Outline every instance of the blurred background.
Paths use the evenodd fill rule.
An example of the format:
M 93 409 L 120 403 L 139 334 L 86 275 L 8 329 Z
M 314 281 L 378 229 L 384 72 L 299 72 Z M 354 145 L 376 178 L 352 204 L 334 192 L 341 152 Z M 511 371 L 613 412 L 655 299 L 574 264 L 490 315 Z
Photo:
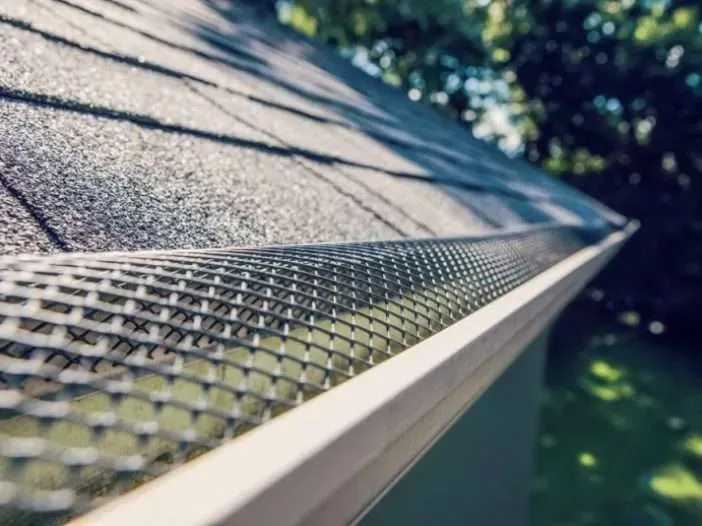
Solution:
M 604 274 L 563 315 L 555 327 L 548 367 L 533 493 L 533 525 L 702 525 L 702 356 L 700 352 L 702 316 L 702 10 L 699 0 L 264 0 L 250 1 L 301 33 L 335 47 L 358 67 L 396 87 L 413 102 L 428 105 L 468 126 L 475 136 L 494 143 L 510 156 L 523 157 L 644 225 Z

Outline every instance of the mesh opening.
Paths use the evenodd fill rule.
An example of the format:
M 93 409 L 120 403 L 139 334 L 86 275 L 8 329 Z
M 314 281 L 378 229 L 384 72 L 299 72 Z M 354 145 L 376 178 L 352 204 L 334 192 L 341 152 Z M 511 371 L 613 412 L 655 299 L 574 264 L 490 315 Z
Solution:
M 0 523 L 21 524 L 59 523 L 166 471 L 359 374 L 459 320 L 521 284 L 588 243 L 580 231 L 565 227 L 497 237 L 273 247 L 269 248 L 0 258 Z

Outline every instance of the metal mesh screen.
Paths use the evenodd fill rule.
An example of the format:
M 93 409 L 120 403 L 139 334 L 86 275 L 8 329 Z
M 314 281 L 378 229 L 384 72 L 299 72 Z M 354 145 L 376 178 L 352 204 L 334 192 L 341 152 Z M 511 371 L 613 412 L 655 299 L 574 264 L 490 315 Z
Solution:
M 587 241 L 574 229 L 555 228 L 501 237 L 272 247 L 251 249 L 67 255 L 0 259 L 0 523 L 27 524 L 59 522 L 151 478 L 356 375 L 459 320 L 582 247 Z

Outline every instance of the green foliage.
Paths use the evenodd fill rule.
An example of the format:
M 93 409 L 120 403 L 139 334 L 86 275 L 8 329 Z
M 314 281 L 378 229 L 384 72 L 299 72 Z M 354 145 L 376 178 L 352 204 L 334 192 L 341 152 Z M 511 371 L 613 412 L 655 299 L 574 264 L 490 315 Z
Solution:
M 565 353 L 549 355 L 535 478 L 532 484 L 532 523 L 540 526 L 587 524 L 593 526 L 621 525 L 626 526 L 691 526 L 702 524 L 702 415 L 698 409 L 702 399 L 698 384 L 699 367 L 675 349 L 646 341 L 620 325 L 598 319 L 583 301 L 567 309 L 554 331 L 551 346 L 564 346 Z
M 383 77 L 406 89 L 412 100 L 423 100 L 472 127 L 476 136 L 491 140 L 560 176 L 624 214 L 641 220 L 643 229 L 601 281 L 610 309 L 641 312 L 645 322 L 662 320 L 683 334 L 702 310 L 702 219 L 700 181 L 702 158 L 702 28 L 699 3 L 689 0 L 394 0 L 297 0 L 293 5 L 317 36 L 345 48 L 364 49 Z

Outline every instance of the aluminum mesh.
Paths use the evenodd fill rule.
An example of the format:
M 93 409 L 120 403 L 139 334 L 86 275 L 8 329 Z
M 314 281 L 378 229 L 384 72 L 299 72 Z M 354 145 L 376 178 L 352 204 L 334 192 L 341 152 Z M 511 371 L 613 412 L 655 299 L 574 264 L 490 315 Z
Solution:
M 576 229 L 552 228 L 499 237 L 274 247 L 249 249 L 63 255 L 47 257 L 0 258 L 0 497 L 0 523 L 39 524 L 62 521 L 158 475 L 191 458 L 356 375 L 472 313 L 587 244 L 587 239 Z

